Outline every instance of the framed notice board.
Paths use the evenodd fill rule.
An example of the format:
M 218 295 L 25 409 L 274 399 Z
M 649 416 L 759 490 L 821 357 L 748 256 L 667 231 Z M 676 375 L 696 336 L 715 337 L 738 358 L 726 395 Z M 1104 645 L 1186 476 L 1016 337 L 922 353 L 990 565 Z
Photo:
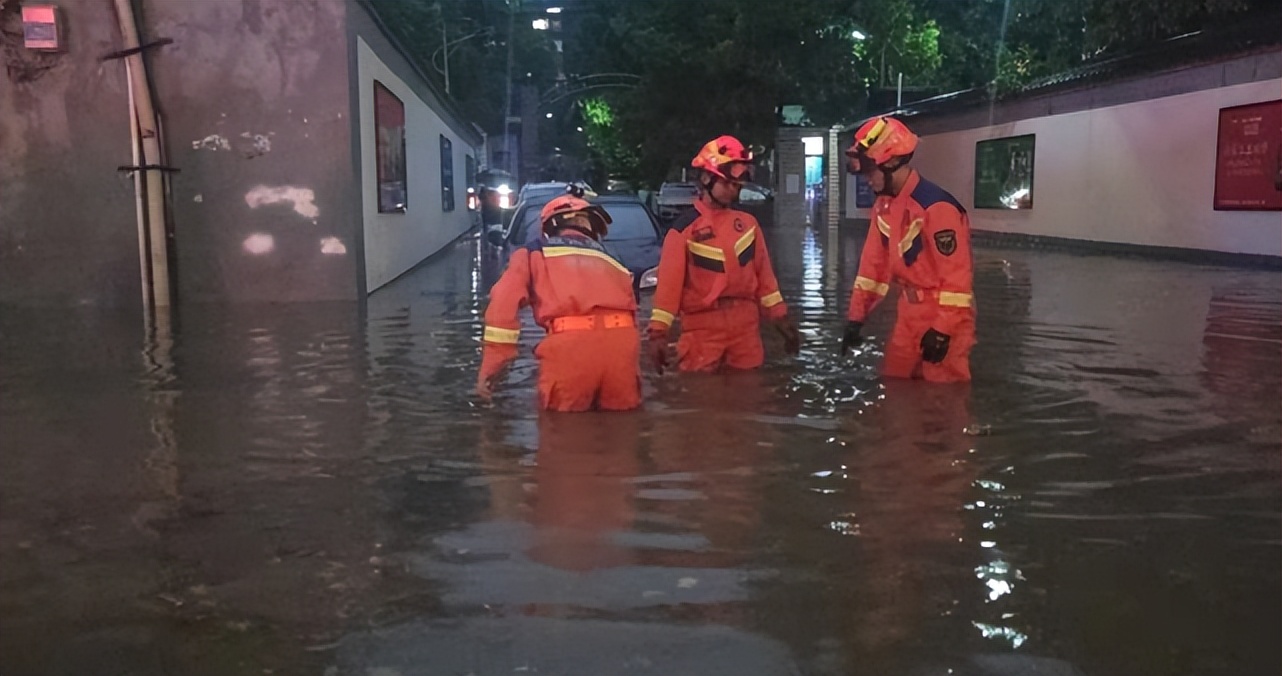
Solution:
M 980 141 L 976 143 L 974 205 L 978 209 L 1032 209 L 1033 202 L 1035 134 Z
M 1282 99 L 1221 109 L 1219 113 L 1213 206 L 1214 210 L 1282 210 Z

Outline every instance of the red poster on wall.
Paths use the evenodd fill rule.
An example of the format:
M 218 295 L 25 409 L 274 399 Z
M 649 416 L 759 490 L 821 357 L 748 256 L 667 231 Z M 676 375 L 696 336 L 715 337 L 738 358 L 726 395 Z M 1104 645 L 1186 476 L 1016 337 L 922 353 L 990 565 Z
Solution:
M 378 207 L 379 213 L 405 213 L 407 209 L 407 187 L 405 113 L 402 101 L 383 85 L 375 80 L 374 84 L 377 175 L 379 192 Z
M 1282 100 L 1265 102 L 1220 109 L 1214 200 L 1214 210 L 1282 210 Z

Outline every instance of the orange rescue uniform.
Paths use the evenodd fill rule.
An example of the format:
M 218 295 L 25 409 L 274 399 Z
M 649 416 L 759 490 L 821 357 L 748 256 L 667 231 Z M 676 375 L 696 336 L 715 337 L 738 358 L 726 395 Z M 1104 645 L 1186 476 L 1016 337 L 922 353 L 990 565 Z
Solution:
M 872 309 L 888 294 L 890 281 L 898 282 L 901 288 L 897 320 L 885 352 L 883 372 L 888 377 L 905 378 L 920 377 L 933 382 L 970 381 L 969 354 L 975 342 L 975 308 L 972 286 L 972 260 L 969 224 L 965 210 L 950 193 L 923 178 L 914 170 L 897 196 L 879 196 L 873 206 L 871 220 L 851 298 L 848 319 L 863 323 Z M 930 329 L 951 336 L 947 353 L 940 364 L 923 361 L 921 342 L 924 334 Z
M 639 375 L 639 336 L 635 327 L 636 304 L 632 273 L 591 238 L 569 235 L 541 239 L 515 251 L 506 270 L 491 290 L 491 300 L 485 314 L 484 344 L 480 375 L 484 379 L 495 375 L 516 356 L 520 328 L 519 309 L 530 304 L 536 322 L 549 333 L 534 351 L 540 362 L 539 393 L 541 408 L 554 411 L 625 410 L 638 407 L 641 402 Z
M 650 334 L 665 335 L 679 315 L 682 323 L 682 332 L 677 345 L 680 371 L 711 371 L 723 364 L 735 369 L 754 369 L 764 362 L 764 351 L 759 329 L 761 315 L 772 321 L 784 319 L 788 313 L 773 271 L 762 232 L 755 218 L 741 211 L 711 206 L 699 199 L 695 206 L 677 219 L 667 234 L 663 245 L 650 327 Z

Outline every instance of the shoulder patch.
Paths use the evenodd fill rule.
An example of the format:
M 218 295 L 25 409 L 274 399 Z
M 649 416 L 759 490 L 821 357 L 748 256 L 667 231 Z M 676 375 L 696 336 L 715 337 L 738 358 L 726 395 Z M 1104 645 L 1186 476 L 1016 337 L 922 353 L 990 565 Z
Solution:
M 965 209 L 955 197 L 939 186 L 921 177 L 918 184 L 911 195 L 912 199 L 920 204 L 924 210 L 938 203 L 946 203 L 952 205 L 961 213 L 966 213 Z
M 699 211 L 692 206 L 679 214 L 672 222 L 669 226 L 669 230 L 674 230 L 678 232 L 683 232 L 700 217 Z
M 944 256 L 951 256 L 956 252 L 958 243 L 955 230 L 947 229 L 935 233 L 933 237 L 937 250 Z

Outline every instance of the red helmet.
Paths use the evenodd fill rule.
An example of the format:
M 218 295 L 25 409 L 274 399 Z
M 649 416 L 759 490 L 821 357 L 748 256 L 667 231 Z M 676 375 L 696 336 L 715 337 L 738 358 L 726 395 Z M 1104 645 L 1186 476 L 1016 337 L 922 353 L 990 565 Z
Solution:
M 879 117 L 868 121 L 857 130 L 854 136 L 854 141 L 846 153 L 850 160 L 850 169 L 855 172 L 883 166 L 897 157 L 907 157 L 914 152 L 918 144 L 918 138 L 902 121 L 889 117 Z M 873 166 L 865 166 L 866 161 Z
M 589 221 L 591 229 L 591 233 L 595 238 L 600 239 L 604 237 L 612 220 L 608 213 L 601 206 L 591 204 L 585 200 L 572 194 L 568 194 L 553 199 L 542 208 L 540 215 L 541 228 L 545 234 L 550 234 L 557 229 L 566 226 L 568 217 L 577 214 L 585 214 Z
M 706 143 L 691 162 L 691 166 L 724 179 L 739 181 L 750 180 L 753 156 L 752 152 L 744 147 L 740 141 L 730 135 L 724 135 Z

